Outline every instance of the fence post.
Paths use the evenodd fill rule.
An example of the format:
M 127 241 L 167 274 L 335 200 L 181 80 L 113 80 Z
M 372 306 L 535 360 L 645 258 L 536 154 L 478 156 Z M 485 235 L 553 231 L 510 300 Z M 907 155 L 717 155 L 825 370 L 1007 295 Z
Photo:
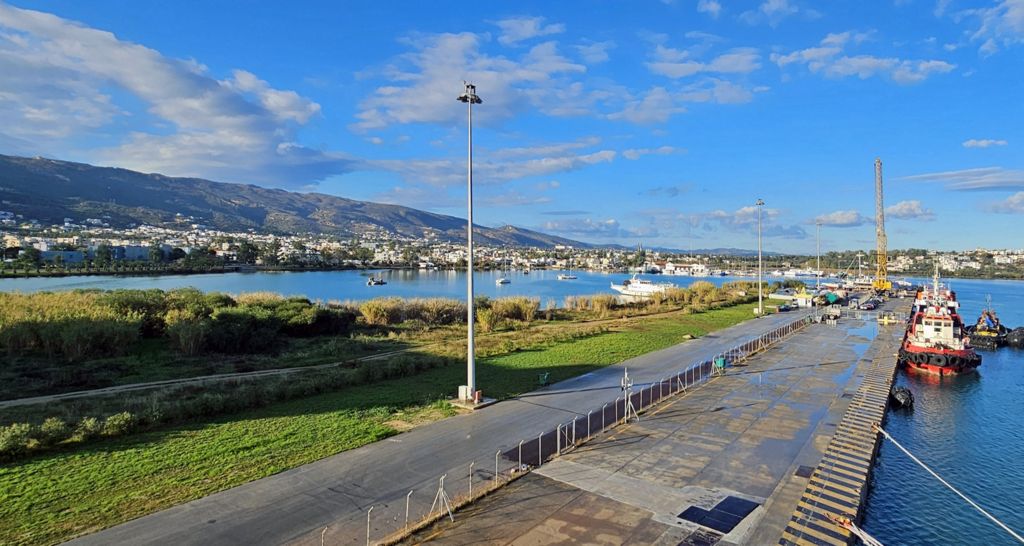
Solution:
M 366 546 L 370 546 L 370 517 L 374 506 L 371 505 L 367 513 L 366 539 Z
M 578 417 L 574 416 L 572 430 L 572 445 L 575 446 L 576 442 L 576 424 L 577 418 Z
M 499 449 L 496 453 L 495 458 L 495 468 L 494 481 L 494 485 L 497 486 L 498 482 L 499 472 L 498 468 L 499 464 L 499 457 L 501 452 Z
M 410 499 L 412 494 L 414 490 L 410 490 L 410 491 L 407 495 L 406 499 L 405 518 L 405 522 L 404 527 L 407 531 L 408 527 L 409 515 Z
M 605 424 L 605 418 L 606 408 L 608 404 L 606 404 L 608 403 L 604 404 L 602 408 L 601 419 L 601 431 L 604 431 L 606 425 Z
M 587 439 L 589 440 L 591 437 L 592 433 L 591 422 L 591 418 L 592 410 L 588 411 L 587 418 Z
M 542 462 L 542 439 L 543 433 L 538 434 L 538 460 L 537 467 L 540 467 Z
M 559 424 L 556 429 L 556 454 L 561 455 L 561 434 L 562 424 Z
M 476 461 L 470 463 L 469 470 L 469 499 L 472 500 L 473 496 L 473 469 Z
M 522 448 L 524 441 L 520 440 L 518 448 L 518 463 L 517 472 L 521 472 L 523 470 L 522 457 Z

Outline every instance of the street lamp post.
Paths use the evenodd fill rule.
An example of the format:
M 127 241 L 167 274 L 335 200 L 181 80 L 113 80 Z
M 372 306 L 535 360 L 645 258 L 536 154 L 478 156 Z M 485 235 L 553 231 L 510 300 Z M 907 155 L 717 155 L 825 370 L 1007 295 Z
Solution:
M 816 277 L 816 285 L 815 283 L 816 290 L 819 289 L 819 282 L 821 273 L 820 260 L 820 230 L 821 224 L 820 220 L 815 222 L 816 228 L 816 250 L 817 254 Z
M 763 279 L 762 250 L 762 228 L 761 211 L 765 203 L 762 199 L 758 199 L 755 204 L 756 204 L 758 213 L 758 316 L 763 316 Z
M 467 383 L 459 388 L 459 399 L 466 402 L 472 402 L 475 398 L 476 386 L 474 352 L 474 333 L 475 329 L 474 316 L 474 297 L 473 274 L 474 267 L 473 252 L 473 191 L 472 182 L 473 178 L 472 163 L 472 108 L 474 104 L 481 104 L 482 101 L 475 91 L 475 85 L 465 82 L 465 92 L 456 99 L 467 104 L 468 112 L 468 147 L 467 170 L 467 301 L 467 325 L 468 329 L 467 350 Z

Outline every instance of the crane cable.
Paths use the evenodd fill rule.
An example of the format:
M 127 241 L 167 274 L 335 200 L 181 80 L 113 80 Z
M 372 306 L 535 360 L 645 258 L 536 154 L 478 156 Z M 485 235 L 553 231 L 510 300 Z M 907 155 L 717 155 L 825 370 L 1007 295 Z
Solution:
M 878 424 L 875 424 L 871 427 L 881 433 L 885 438 L 889 440 L 915 462 L 937 479 L 944 485 L 963 499 L 981 513 L 1008 533 L 1019 542 L 1024 544 L 1024 537 L 1011 529 L 988 512 L 975 502 L 958 490 L 905 448 Z

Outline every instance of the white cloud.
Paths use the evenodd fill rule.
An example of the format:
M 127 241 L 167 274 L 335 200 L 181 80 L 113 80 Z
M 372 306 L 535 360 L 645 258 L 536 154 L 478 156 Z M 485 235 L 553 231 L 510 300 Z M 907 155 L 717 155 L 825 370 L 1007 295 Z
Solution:
M 611 41 L 604 41 L 602 42 L 590 42 L 574 46 L 577 50 L 584 61 L 590 64 L 597 64 L 605 62 L 609 60 L 608 50 L 615 47 L 615 43 Z
M 522 206 L 526 206 L 550 203 L 552 201 L 550 197 L 539 195 L 528 195 L 516 190 L 509 190 L 502 193 L 492 195 L 484 191 L 479 197 L 479 204 L 486 206 L 499 207 Z
M 676 153 L 678 151 L 676 147 L 666 145 L 655 148 L 649 148 L 627 149 L 622 152 L 623 157 L 629 160 L 636 160 L 645 155 L 668 155 Z
M 987 148 L 995 146 L 1005 146 L 1009 143 L 1005 140 L 997 139 L 970 139 L 963 142 L 962 146 L 966 148 Z
M 999 203 L 994 204 L 989 208 L 994 212 L 1010 214 L 1024 214 L 1024 191 L 1013 194 L 1004 201 Z
M 374 202 L 407 206 L 425 209 L 448 209 L 466 206 L 466 197 L 461 194 L 457 196 L 430 187 L 418 186 L 395 186 L 389 190 L 375 194 L 371 199 Z
M 699 0 L 697 4 L 697 11 L 701 13 L 706 13 L 711 17 L 717 19 L 719 16 L 723 6 L 716 0 Z
M 949 171 L 909 176 L 903 179 L 908 180 L 943 182 L 948 189 L 959 190 L 1015 189 L 1020 188 L 1024 189 L 1024 171 L 1006 169 L 999 167 L 988 167 L 984 168 L 967 169 L 956 171 Z
M 781 68 L 793 64 L 805 64 L 811 72 L 821 73 L 828 77 L 840 78 L 854 76 L 864 79 L 876 76 L 885 76 L 900 84 L 911 84 L 920 82 L 935 74 L 949 73 L 956 66 L 941 60 L 909 60 L 890 57 L 886 58 L 869 55 L 850 55 L 842 54 L 849 44 L 858 44 L 868 39 L 870 35 L 866 33 L 845 32 L 829 34 L 816 46 L 791 52 L 787 54 L 773 53 L 769 58 Z
M 1024 42 L 1024 0 L 998 0 L 993 7 L 966 10 L 956 17 L 973 16 L 978 20 L 978 27 L 971 35 L 971 41 L 982 43 L 978 50 L 984 55 L 990 55 L 1002 49 Z
M 819 223 L 824 226 L 839 227 L 857 227 L 871 222 L 872 221 L 855 210 L 842 210 L 818 216 L 814 220 L 815 223 Z
M 522 41 L 538 37 L 561 33 L 565 31 L 565 26 L 561 24 L 545 24 L 545 17 L 520 17 L 501 20 L 494 23 L 500 28 L 502 32 L 498 39 L 499 43 L 506 46 L 515 45 Z
M 341 153 L 314 150 L 296 143 L 296 129 L 320 113 L 320 105 L 292 91 L 275 89 L 252 73 L 236 69 L 228 79 L 218 80 L 197 62 L 169 58 L 150 48 L 118 39 L 115 35 L 46 13 L 19 9 L 0 3 L 0 110 L 0 126 L 15 137 L 32 139 L 41 147 L 61 148 L 61 139 L 93 133 L 100 127 L 135 114 L 118 106 L 116 97 L 130 97 L 160 121 L 153 133 L 138 130 L 117 146 L 87 152 L 99 161 L 144 171 L 158 171 L 168 174 L 301 187 L 352 168 L 355 162 Z
M 673 198 L 691 191 L 691 186 L 687 184 L 680 184 L 678 185 L 654 187 L 640 193 L 652 197 L 666 197 Z
M 922 204 L 919 200 L 904 200 L 885 208 L 885 216 L 900 219 L 911 219 L 930 220 L 934 218 L 934 213 L 929 209 L 924 208 Z
M 540 144 L 530 146 L 512 147 L 504 147 L 491 150 L 485 149 L 483 155 L 491 159 L 498 160 L 521 159 L 526 158 L 560 156 L 575 150 L 596 146 L 601 142 L 600 137 L 590 136 L 567 142 Z
M 679 100 L 686 102 L 710 102 L 720 104 L 738 104 L 750 102 L 753 98 L 753 92 L 739 85 L 722 79 L 711 78 L 702 82 L 689 85 L 683 88 L 678 95 Z M 765 87 L 757 87 L 754 91 L 767 91 Z
M 489 55 L 481 51 L 481 36 L 469 33 L 456 34 L 418 35 L 407 41 L 414 50 L 397 58 L 382 72 L 390 81 L 379 87 L 361 103 L 353 129 L 360 131 L 383 128 L 394 124 L 427 123 L 454 125 L 463 122 L 466 109 L 457 107 L 455 100 L 461 90 L 459 84 L 462 80 L 473 81 L 484 103 L 475 111 L 475 119 L 485 124 L 493 124 L 512 117 L 515 113 L 528 107 L 537 108 L 550 115 L 581 115 L 591 112 L 591 106 L 602 96 L 586 93 L 580 83 L 565 80 L 570 75 L 586 72 L 586 67 L 572 62 L 558 53 L 556 43 L 550 42 L 538 44 L 517 59 Z
M 681 50 L 666 47 L 659 44 L 655 49 L 653 56 L 654 60 L 645 64 L 651 72 L 674 79 L 682 78 L 703 72 L 725 74 L 749 73 L 761 68 L 759 52 L 753 48 L 736 48 L 716 57 L 707 63 L 691 60 L 691 53 Z
M 577 170 L 590 166 L 613 161 L 618 153 L 611 150 L 602 150 L 581 154 L 567 150 L 556 155 L 531 157 L 524 155 L 512 157 L 500 155 L 494 156 L 482 153 L 474 156 L 474 184 L 497 184 L 533 177 L 549 175 Z M 366 167 L 393 172 L 398 174 L 409 183 L 443 187 L 465 183 L 465 158 L 452 159 L 370 160 L 365 162 Z
M 948 190 L 1024 190 L 1024 170 L 1010 170 L 999 167 L 978 168 L 922 174 L 904 177 L 900 180 L 932 182 L 943 183 Z
M 799 14 L 808 19 L 814 19 L 818 18 L 822 15 L 815 10 L 808 8 L 802 8 L 795 3 L 788 0 L 765 0 L 754 10 L 749 10 L 740 14 L 740 20 L 748 24 L 754 25 L 765 23 L 773 27 L 777 25 L 786 18 Z
M 543 231 L 550 232 L 567 236 L 585 238 L 608 239 L 635 238 L 640 237 L 656 237 L 658 233 L 655 228 L 624 228 L 617 219 L 593 220 L 589 218 L 577 219 L 555 220 L 546 222 L 539 228 Z
M 634 98 L 626 102 L 625 106 L 621 111 L 608 115 L 608 119 L 617 120 L 621 119 L 638 124 L 647 124 L 664 123 L 674 114 L 685 112 L 685 108 L 675 104 L 675 100 L 670 92 L 663 87 L 653 87 L 645 93 L 643 97 Z

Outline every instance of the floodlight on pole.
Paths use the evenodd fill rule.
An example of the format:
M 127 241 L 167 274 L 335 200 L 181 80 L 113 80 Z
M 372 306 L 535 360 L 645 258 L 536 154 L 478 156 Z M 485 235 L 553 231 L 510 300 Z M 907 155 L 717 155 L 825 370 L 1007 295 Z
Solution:
M 473 273 L 474 269 L 473 248 L 473 180 L 472 159 L 473 155 L 472 140 L 472 108 L 474 104 L 481 104 L 482 100 L 476 93 L 475 85 L 464 81 L 465 92 L 456 99 L 467 104 L 468 112 L 467 198 L 467 327 L 468 331 L 467 342 L 467 383 L 459 388 L 459 399 L 468 402 L 474 402 L 477 390 L 474 355 L 475 351 L 474 342 L 475 325 L 474 320 L 474 296 Z
M 755 204 L 757 207 L 758 214 L 757 218 L 758 226 L 758 316 L 763 316 L 763 276 L 762 253 L 762 215 L 761 211 L 765 203 L 762 199 L 758 199 Z

